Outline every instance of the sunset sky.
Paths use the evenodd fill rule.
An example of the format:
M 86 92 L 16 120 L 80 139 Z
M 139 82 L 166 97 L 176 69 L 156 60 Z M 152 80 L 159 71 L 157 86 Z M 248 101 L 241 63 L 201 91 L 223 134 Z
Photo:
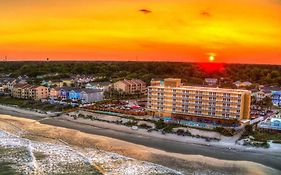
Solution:
M 42 60 L 48 58 L 52 60 L 104 60 L 159 61 L 163 60 L 169 61 L 204 62 L 209 61 L 209 55 L 215 56 L 214 62 L 249 63 L 258 63 L 281 64 L 281 0 L 75 0 L 0 0 L 0 58 L 6 56 L 11 60 Z

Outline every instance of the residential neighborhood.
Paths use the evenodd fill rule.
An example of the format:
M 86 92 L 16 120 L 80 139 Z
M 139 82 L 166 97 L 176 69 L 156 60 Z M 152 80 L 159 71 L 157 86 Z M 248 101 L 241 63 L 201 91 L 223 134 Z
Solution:
M 47 102 L 51 104 L 58 104 L 76 106 L 109 100 L 105 95 L 115 89 L 117 93 L 133 94 L 142 94 L 146 96 L 145 108 L 148 115 L 163 118 L 165 122 L 179 122 L 184 125 L 212 127 L 217 126 L 238 126 L 249 123 L 251 119 L 255 119 L 261 115 L 264 116 L 267 111 L 258 108 L 254 103 L 261 103 L 265 98 L 269 98 L 272 102 L 273 107 L 281 107 L 281 88 L 277 86 L 268 86 L 258 85 L 255 89 L 247 90 L 246 86 L 252 86 L 253 83 L 236 81 L 232 83 L 241 89 L 228 89 L 218 88 L 218 79 L 212 78 L 205 78 L 206 86 L 187 86 L 178 79 L 168 78 L 164 79 L 158 78 L 153 78 L 148 84 L 139 79 L 126 79 L 117 81 L 112 83 L 108 81 L 100 82 L 95 81 L 98 77 L 83 75 L 75 75 L 71 78 L 56 80 L 48 79 L 48 81 L 43 80 L 40 85 L 33 85 L 28 83 L 30 77 L 23 75 L 13 79 L 7 75 L 2 75 L 0 81 L 0 94 L 18 99 L 23 99 Z M 233 93 L 237 94 L 242 97 L 238 103 L 233 101 L 236 97 Z M 40 79 L 53 76 L 59 74 L 47 74 L 39 77 Z M 233 104 L 239 104 L 234 110 Z M 186 119 L 178 121 L 178 117 Z M 246 100 L 243 94 L 248 95 Z M 206 92 L 209 96 L 205 97 Z M 250 107 L 252 110 L 250 113 Z

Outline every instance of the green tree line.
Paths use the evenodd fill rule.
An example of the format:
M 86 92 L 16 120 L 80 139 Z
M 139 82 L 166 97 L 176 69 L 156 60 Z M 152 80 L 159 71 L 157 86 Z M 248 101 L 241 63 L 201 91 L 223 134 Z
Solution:
M 153 78 L 164 78 L 168 77 L 181 78 L 185 83 L 196 84 L 204 84 L 204 78 L 210 77 L 219 79 L 223 78 L 225 83 L 236 81 L 238 80 L 243 81 L 248 81 L 255 83 L 269 85 L 281 85 L 281 66 L 277 65 L 253 65 L 231 64 L 220 64 L 213 63 L 206 66 L 219 66 L 219 68 L 211 71 L 205 70 L 206 64 L 203 68 L 199 62 L 198 64 L 192 63 L 170 62 L 0 62 L 0 73 L 12 73 L 12 76 L 27 75 L 31 77 L 35 77 L 38 75 L 42 75 L 50 73 L 61 73 L 66 77 L 72 74 L 93 74 L 99 76 L 106 77 L 102 80 L 106 81 L 110 80 L 117 81 L 125 78 L 129 79 L 134 78 L 139 78 L 147 82 L 148 82 Z

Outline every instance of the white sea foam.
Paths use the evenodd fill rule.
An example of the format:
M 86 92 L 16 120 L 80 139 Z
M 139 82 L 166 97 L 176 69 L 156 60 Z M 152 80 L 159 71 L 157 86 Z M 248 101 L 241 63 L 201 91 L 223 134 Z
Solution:
M 80 151 L 72 147 L 65 145 L 54 144 L 34 141 L 19 137 L 0 130 L 0 146 L 6 148 L 15 148 L 24 149 L 28 153 L 25 158 L 21 159 L 24 161 L 19 161 L 16 156 L 14 161 L 18 163 L 20 168 L 20 171 L 26 174 L 38 174 L 61 173 L 61 172 L 66 173 L 69 171 L 77 170 L 86 166 L 90 167 L 93 165 L 98 165 L 103 173 L 111 175 L 112 174 L 137 175 L 152 174 L 181 174 L 181 173 L 166 167 L 159 165 L 126 157 L 121 155 L 109 152 L 93 149 L 84 149 Z M 41 153 L 39 154 L 45 155 L 39 159 L 36 158 L 36 153 Z M 73 168 L 74 165 L 78 168 Z

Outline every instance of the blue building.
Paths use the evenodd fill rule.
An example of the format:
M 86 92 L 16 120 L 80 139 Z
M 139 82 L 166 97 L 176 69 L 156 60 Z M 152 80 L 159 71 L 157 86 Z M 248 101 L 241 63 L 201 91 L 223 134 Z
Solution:
M 61 88 L 59 91 L 59 97 L 63 99 L 68 99 L 70 89 L 68 88 Z
M 266 91 L 267 91 L 271 92 L 271 96 L 273 105 L 277 106 L 281 106 L 281 88 L 276 86 L 273 86 L 269 87 L 265 87 L 261 90 Z
M 68 95 L 68 99 L 75 100 L 81 100 L 81 91 L 76 89 L 72 89 L 74 90 L 69 91 Z
M 281 106 L 281 91 L 273 91 L 272 94 L 272 101 L 275 106 Z

